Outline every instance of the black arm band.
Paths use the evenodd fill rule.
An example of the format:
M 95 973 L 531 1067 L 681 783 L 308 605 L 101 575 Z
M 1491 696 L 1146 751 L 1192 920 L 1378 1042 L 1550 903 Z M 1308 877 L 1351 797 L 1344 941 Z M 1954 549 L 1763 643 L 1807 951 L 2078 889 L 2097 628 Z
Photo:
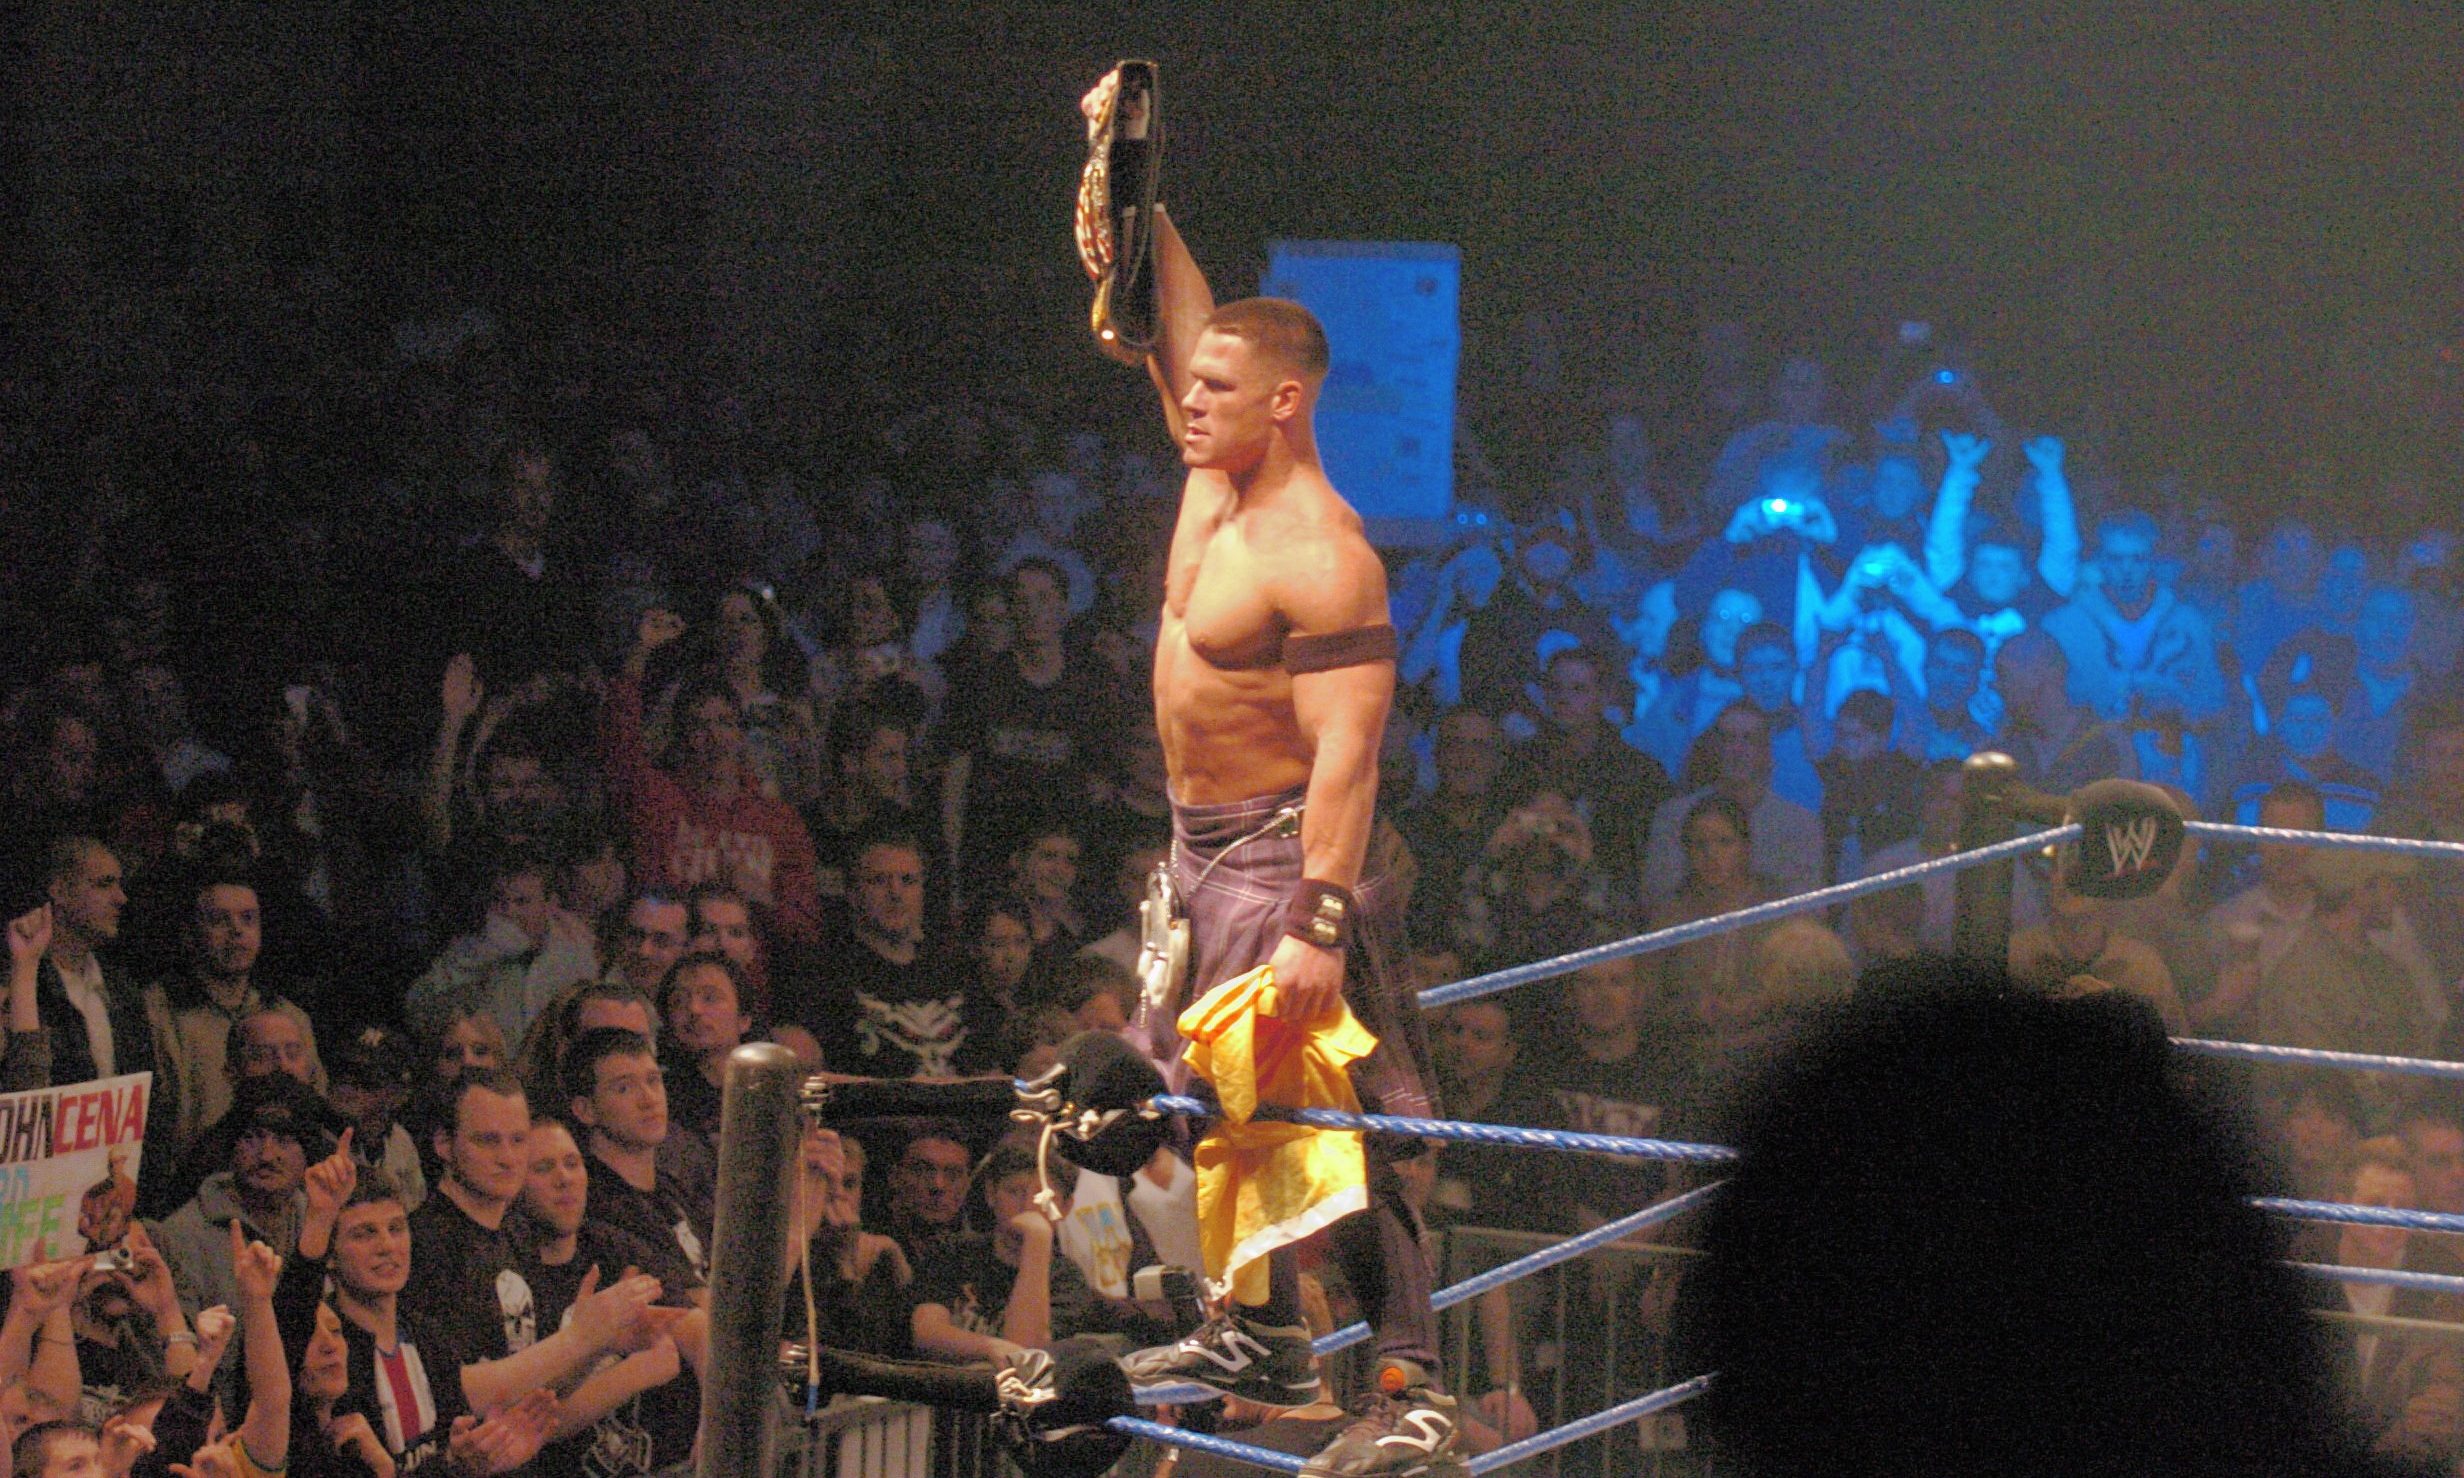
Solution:
M 1392 625 L 1383 623 L 1330 633 L 1287 636 L 1283 648 L 1283 664 L 1289 674 L 1300 675 L 1396 659 L 1400 648 L 1396 631 Z

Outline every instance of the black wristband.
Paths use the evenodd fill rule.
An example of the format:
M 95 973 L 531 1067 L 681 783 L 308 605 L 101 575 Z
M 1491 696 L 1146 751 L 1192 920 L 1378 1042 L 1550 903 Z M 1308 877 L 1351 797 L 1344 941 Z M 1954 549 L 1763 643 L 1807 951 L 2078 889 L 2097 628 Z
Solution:
M 1352 915 L 1356 902 L 1349 889 L 1323 881 L 1304 878 L 1296 887 L 1284 910 L 1284 932 L 1292 937 L 1322 948 L 1339 949 L 1347 947 L 1352 937 Z

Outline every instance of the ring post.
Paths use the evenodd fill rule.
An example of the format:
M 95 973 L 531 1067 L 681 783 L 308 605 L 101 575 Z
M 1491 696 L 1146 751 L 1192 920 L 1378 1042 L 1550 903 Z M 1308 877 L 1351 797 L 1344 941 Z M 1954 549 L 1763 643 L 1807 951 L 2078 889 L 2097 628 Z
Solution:
M 2007 964 L 2012 911 L 2014 861 L 2008 859 L 1965 869 L 1956 875 L 1954 953 L 1962 961 L 2001 969 Z M 2015 824 L 2012 801 L 2019 780 L 2017 763 L 2007 754 L 1989 751 L 1972 755 L 1963 765 L 1959 849 L 1968 851 L 2011 839 Z
M 701 1409 L 698 1478 L 731 1478 L 771 1472 L 777 1443 L 776 1416 L 782 1305 L 786 1289 L 786 1237 L 791 1218 L 789 1185 L 800 1142 L 799 1088 L 805 1075 L 802 1064 L 788 1048 L 759 1042 L 734 1049 L 725 1066 L 711 1273 L 708 1373 Z

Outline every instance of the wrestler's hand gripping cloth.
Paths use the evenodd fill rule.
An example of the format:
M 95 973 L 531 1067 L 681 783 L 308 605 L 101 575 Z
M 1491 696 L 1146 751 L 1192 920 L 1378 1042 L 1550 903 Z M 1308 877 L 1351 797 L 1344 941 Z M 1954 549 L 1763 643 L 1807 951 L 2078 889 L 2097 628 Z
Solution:
M 1081 261 L 1096 287 L 1090 323 L 1101 352 L 1132 366 L 1143 363 L 1157 338 L 1159 313 L 1153 267 L 1153 220 L 1163 146 L 1158 68 L 1152 61 L 1124 60 L 1087 103 L 1089 151 L 1076 200 L 1075 235 Z
M 1253 1119 L 1259 1105 L 1361 1111 L 1347 1068 L 1376 1048 L 1378 1040 L 1346 1008 L 1312 1023 L 1296 1023 L 1270 1014 L 1275 990 L 1271 966 L 1262 966 L 1215 987 L 1181 1014 L 1176 1025 L 1187 1043 L 1182 1059 L 1214 1086 L 1222 1116 L 1195 1150 L 1199 1229 L 1207 1266 L 1241 1302 L 1262 1303 L 1268 1297 L 1266 1255 L 1367 1206 L 1366 1168 L 1361 1133 Z

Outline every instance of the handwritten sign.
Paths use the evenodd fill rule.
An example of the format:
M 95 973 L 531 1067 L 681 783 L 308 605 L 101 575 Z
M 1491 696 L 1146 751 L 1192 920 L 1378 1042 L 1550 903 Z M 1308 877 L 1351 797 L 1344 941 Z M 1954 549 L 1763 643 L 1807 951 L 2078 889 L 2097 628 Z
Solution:
M 120 1245 L 132 1223 L 151 1091 L 150 1072 L 0 1096 L 0 1268 L 15 1268 L 43 1257 L 62 1258 Z

